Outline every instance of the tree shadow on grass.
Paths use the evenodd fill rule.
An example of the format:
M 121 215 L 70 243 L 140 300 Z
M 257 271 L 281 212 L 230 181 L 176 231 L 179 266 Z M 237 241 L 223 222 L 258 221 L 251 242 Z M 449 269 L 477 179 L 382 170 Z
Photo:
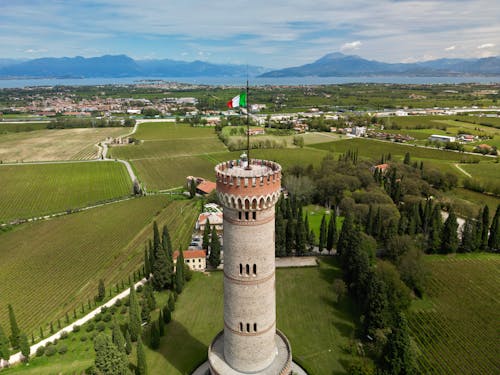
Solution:
M 207 353 L 208 349 L 207 345 L 203 343 L 191 335 L 186 327 L 174 319 L 167 326 L 165 336 L 161 338 L 161 343 L 159 351 L 171 365 L 177 369 L 180 374 L 190 374 L 207 359 Z

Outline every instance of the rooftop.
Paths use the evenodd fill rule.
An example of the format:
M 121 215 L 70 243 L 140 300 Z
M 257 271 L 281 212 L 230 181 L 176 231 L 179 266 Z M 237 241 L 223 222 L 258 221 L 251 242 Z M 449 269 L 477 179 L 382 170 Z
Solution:
M 274 162 L 266 160 L 256 159 L 250 159 L 250 166 L 246 167 L 245 162 L 240 159 L 232 160 L 218 164 L 215 168 L 216 173 L 220 173 L 227 176 L 240 177 L 245 177 L 249 178 L 254 177 L 258 177 L 270 175 L 281 172 L 281 166 Z
M 206 258 L 206 250 L 184 250 L 183 253 L 184 259 L 202 258 Z M 179 251 L 175 251 L 173 254 L 173 258 L 174 260 L 178 258 L 179 254 Z

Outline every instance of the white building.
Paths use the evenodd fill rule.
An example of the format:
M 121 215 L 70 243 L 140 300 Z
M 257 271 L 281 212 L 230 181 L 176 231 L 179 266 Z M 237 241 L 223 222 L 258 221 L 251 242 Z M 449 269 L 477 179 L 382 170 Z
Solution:
M 445 143 L 454 142 L 456 141 L 456 137 L 451 136 L 439 135 L 431 135 L 428 139 L 429 141 L 434 142 L 441 142 Z
M 206 268 L 206 250 L 186 250 L 188 251 L 183 251 L 184 263 L 189 266 L 190 269 L 194 271 L 199 271 L 203 272 Z M 179 251 L 175 251 L 173 256 L 174 266 L 177 262 L 177 259 L 179 255 Z

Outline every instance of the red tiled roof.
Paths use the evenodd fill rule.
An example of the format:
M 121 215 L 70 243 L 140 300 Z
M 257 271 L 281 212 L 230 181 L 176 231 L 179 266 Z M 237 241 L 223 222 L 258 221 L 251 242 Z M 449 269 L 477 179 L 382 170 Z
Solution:
M 202 258 L 206 258 L 206 250 L 185 250 L 187 251 L 183 251 L 184 260 L 185 259 Z M 175 251 L 173 254 L 173 258 L 175 261 L 179 255 L 179 251 Z
M 216 184 L 217 183 L 206 180 L 204 180 L 197 186 L 197 190 L 199 190 L 207 194 L 210 194 L 216 188 Z

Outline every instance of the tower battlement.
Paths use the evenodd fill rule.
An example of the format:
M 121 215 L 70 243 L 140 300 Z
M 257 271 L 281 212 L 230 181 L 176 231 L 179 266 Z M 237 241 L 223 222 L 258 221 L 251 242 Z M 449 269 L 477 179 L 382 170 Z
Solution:
M 250 169 L 243 160 L 233 160 L 224 162 L 219 164 L 215 167 L 217 192 L 219 198 L 223 205 L 241 211 L 258 211 L 272 207 L 277 201 L 279 197 L 281 188 L 281 166 L 275 162 L 257 159 L 250 159 Z

